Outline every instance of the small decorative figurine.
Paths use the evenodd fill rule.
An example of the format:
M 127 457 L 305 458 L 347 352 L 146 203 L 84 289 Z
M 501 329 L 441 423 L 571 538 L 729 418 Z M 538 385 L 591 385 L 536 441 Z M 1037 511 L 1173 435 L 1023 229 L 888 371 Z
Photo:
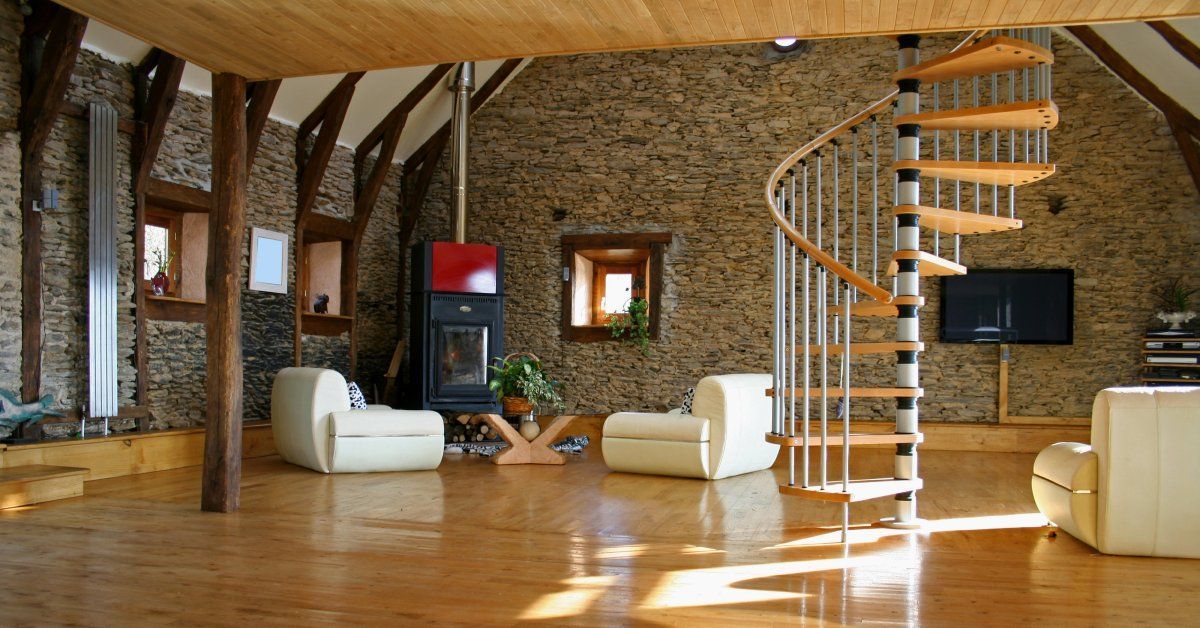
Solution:
M 329 294 L 318 294 L 314 303 L 313 312 L 320 314 L 327 314 L 328 312 Z

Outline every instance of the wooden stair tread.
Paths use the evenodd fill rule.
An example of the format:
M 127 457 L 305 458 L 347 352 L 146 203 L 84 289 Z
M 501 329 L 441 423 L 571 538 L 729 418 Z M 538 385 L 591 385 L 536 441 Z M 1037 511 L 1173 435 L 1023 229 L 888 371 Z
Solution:
M 930 160 L 896 160 L 893 165 L 893 170 L 906 169 L 919 169 L 922 176 L 993 185 L 1011 185 L 1016 186 L 1029 184 L 1046 178 L 1056 173 L 1054 164 L 1014 162 L 989 162 Z
M 1023 220 L 971 212 L 917 205 L 900 205 L 894 207 L 893 213 L 897 215 L 910 214 L 917 214 L 921 226 L 946 233 L 969 234 L 991 233 L 1019 229 L 1023 228 Z
M 850 387 L 850 394 L 851 398 L 891 398 L 895 397 L 914 398 L 923 397 L 923 388 L 872 388 Z M 842 387 L 829 386 L 828 391 L 830 397 L 844 397 Z M 784 390 L 783 396 L 800 396 L 804 393 L 802 388 Z M 809 394 L 813 397 L 819 397 L 822 389 L 818 388 L 809 388 Z M 775 394 L 774 389 L 766 389 L 766 395 L 772 398 Z
M 76 476 L 86 476 L 90 470 L 86 468 L 47 465 L 23 465 L 0 469 L 0 485 L 15 482 L 26 482 L 32 480 Z
M 851 433 L 850 438 L 850 446 L 863 445 L 896 444 L 923 443 L 923 434 L 869 433 Z M 772 434 L 768 433 L 766 437 L 767 442 L 779 445 L 783 447 L 804 447 L 803 435 L 789 436 Z M 829 434 L 827 446 L 841 446 L 843 442 L 843 436 L 839 430 L 839 434 Z M 809 433 L 809 446 L 820 446 L 822 441 L 819 433 Z
M 841 481 L 829 482 L 825 491 L 818 486 L 805 487 L 781 485 L 779 489 L 782 494 L 817 500 L 844 503 L 850 503 L 891 496 L 912 491 L 921 490 L 924 481 L 918 478 L 910 480 L 880 479 L 850 480 L 847 493 L 842 491 L 843 485 Z
M 924 344 L 920 342 L 875 342 L 871 343 L 851 343 L 851 355 L 885 354 L 900 351 L 924 351 Z M 845 346 L 841 344 L 827 344 L 828 355 L 841 355 Z M 820 350 L 820 344 L 809 345 L 810 353 L 817 354 Z
M 1052 64 L 1054 59 L 1052 51 L 1023 40 L 1004 36 L 995 36 L 894 73 L 893 79 L 897 81 L 903 79 L 918 79 L 924 82 L 935 82 L 995 73 L 1032 67 L 1043 63 Z
M 894 252 L 886 274 L 891 277 L 898 273 L 898 265 L 897 260 L 918 260 L 918 276 L 930 276 L 959 275 L 967 274 L 967 267 L 923 251 L 902 250 Z
M 0 509 L 16 507 L 79 496 L 83 494 L 84 481 L 90 470 L 85 468 L 45 465 L 24 465 L 0 469 Z
M 967 131 L 1004 130 L 1047 130 L 1055 128 L 1060 120 L 1057 105 L 1048 100 L 1036 100 L 1025 102 L 1008 103 L 968 108 L 946 110 L 898 116 L 894 118 L 894 125 L 909 124 L 919 124 L 923 130 L 963 130 Z
M 851 305 L 851 315 L 869 317 L 898 317 L 897 305 L 914 305 L 921 308 L 925 302 L 924 297 L 902 296 L 895 296 L 891 303 L 883 303 L 876 301 L 860 301 Z

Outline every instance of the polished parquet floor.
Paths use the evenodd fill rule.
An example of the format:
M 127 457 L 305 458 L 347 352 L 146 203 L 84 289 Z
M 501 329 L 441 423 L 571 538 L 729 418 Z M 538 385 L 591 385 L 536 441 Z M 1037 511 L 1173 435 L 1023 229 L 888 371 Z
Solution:
M 294 625 L 315 624 L 560 625 L 911 624 L 940 625 L 1200 625 L 1200 561 L 1102 556 L 1063 533 L 1053 535 L 1036 513 L 1027 483 L 1032 455 L 924 451 L 921 513 L 931 521 L 927 531 L 913 535 L 864 526 L 854 528 L 850 546 L 836 545 L 839 506 L 780 497 L 775 488 L 781 469 L 713 482 L 609 473 L 594 449 L 561 467 L 497 467 L 477 457 L 449 456 L 437 472 L 325 476 L 285 464 L 275 457 L 246 461 L 241 511 L 231 515 L 199 513 L 199 469 L 191 468 L 88 483 L 85 497 L 0 513 L 0 572 L 6 584 L 0 594 L 0 625 Z M 856 452 L 855 476 L 884 475 L 892 462 L 886 450 Z M 851 521 L 865 524 L 890 513 L 889 500 L 853 505 Z

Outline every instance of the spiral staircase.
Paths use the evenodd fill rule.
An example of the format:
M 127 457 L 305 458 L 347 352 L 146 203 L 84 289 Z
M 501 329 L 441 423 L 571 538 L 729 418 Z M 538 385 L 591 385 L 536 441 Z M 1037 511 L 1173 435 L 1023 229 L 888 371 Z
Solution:
M 919 356 L 924 347 L 919 334 L 920 277 L 966 274 L 960 260 L 961 237 L 1022 228 L 1016 213 L 1016 188 L 1042 180 L 1056 172 L 1049 160 L 1048 133 L 1058 124 L 1058 111 L 1051 98 L 1051 40 L 1048 28 L 975 31 L 950 52 L 921 63 L 918 35 L 898 36 L 897 89 L 790 154 L 769 176 L 764 196 L 775 224 L 773 354 L 773 425 L 766 439 L 788 451 L 788 483 L 779 487 L 782 494 L 842 504 L 842 541 L 847 541 L 850 502 L 893 497 L 896 516 L 882 523 L 899 528 L 919 528 L 916 494 L 922 487 L 917 464 L 917 445 L 924 440 L 918 426 Z M 894 434 L 857 434 L 850 431 L 855 399 L 895 398 Z M 854 445 L 896 445 L 893 478 L 851 479 L 850 456 Z M 852 364 L 859 355 L 895 355 L 895 386 L 856 387 Z M 864 326 L 886 325 L 895 320 L 894 342 L 853 342 Z M 894 149 L 889 170 L 880 151 L 880 129 L 890 125 Z M 887 197 L 890 178 L 891 212 L 881 219 L 881 197 Z M 881 241 L 881 224 L 891 228 L 891 242 Z M 831 459 L 829 447 L 840 448 L 840 460 Z M 933 106 L 921 110 L 923 95 Z M 922 249 L 922 229 L 929 249 Z

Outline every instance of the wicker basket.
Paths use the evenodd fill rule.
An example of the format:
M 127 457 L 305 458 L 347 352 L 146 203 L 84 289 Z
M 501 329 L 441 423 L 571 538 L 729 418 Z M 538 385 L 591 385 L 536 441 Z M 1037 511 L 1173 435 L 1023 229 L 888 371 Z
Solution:
M 533 411 L 533 407 L 527 398 L 521 397 L 511 397 L 505 396 L 502 400 L 504 414 L 509 415 L 528 414 Z
M 502 398 L 503 413 L 507 415 L 528 414 L 533 413 L 533 406 L 526 397 L 510 397 L 506 396 Z M 526 356 L 540 363 L 540 358 L 534 354 L 529 352 L 515 352 L 507 355 L 503 358 L 504 362 L 519 356 Z

